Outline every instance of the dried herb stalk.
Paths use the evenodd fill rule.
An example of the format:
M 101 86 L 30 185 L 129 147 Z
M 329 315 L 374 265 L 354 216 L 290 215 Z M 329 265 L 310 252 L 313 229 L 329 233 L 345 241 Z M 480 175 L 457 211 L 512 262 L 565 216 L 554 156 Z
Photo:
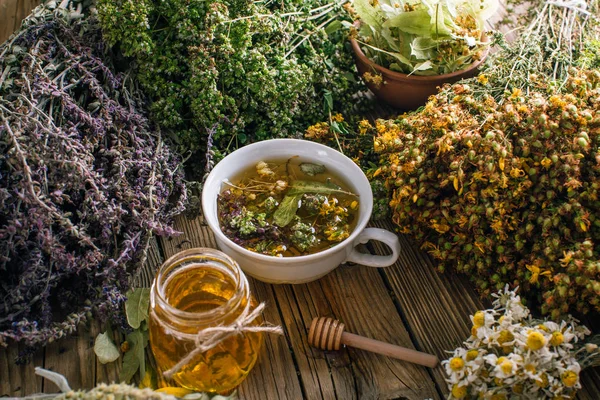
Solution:
M 170 217 L 182 209 L 185 193 L 178 159 L 166 146 L 159 133 L 152 131 L 141 109 L 139 95 L 127 76 L 117 75 L 103 57 L 103 43 L 94 19 L 86 16 L 88 3 L 66 1 L 57 6 L 54 2 L 39 8 L 24 23 L 22 29 L 0 48 L 0 238 L 0 343 L 6 346 L 10 338 L 30 346 L 43 345 L 68 334 L 93 314 L 102 318 L 122 317 L 122 303 L 131 277 L 143 263 L 151 234 L 166 235 L 175 233 L 167 223 Z

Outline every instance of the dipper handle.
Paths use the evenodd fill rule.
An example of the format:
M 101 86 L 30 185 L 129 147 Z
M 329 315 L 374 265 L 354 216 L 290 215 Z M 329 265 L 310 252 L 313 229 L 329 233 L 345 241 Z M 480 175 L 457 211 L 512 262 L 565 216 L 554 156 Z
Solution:
M 439 361 L 437 357 L 433 355 L 379 341 L 350 333 L 344 331 L 344 324 L 332 318 L 321 317 L 319 318 L 314 318 L 309 329 L 308 341 L 311 346 L 319 348 L 323 350 L 339 350 L 341 344 L 360 349 L 388 356 L 413 363 L 431 368 L 436 367 Z

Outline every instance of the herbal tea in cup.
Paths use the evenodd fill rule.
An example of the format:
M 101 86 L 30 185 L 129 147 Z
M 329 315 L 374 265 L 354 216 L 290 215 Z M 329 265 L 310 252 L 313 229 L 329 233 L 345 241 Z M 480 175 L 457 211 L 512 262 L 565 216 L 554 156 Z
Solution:
M 354 193 L 342 179 L 329 171 L 325 165 L 307 162 L 298 157 L 293 157 L 286 160 L 261 160 L 230 181 L 225 181 L 224 190 L 218 197 L 218 215 L 221 228 L 224 234 L 235 243 L 253 252 L 280 257 L 301 256 L 315 253 L 329 248 L 338 244 L 349 237 L 356 224 L 360 198 Z
M 366 227 L 372 213 L 373 197 L 369 181 L 359 167 L 350 159 L 332 148 L 309 141 L 293 139 L 273 139 L 251 144 L 234 151 L 216 165 L 205 180 L 202 193 L 202 208 L 204 219 L 214 234 L 215 240 L 220 249 L 237 261 L 244 272 L 262 281 L 272 283 L 305 283 L 320 278 L 347 261 L 373 267 L 384 267 L 394 264 L 400 253 L 400 245 L 396 234 L 383 229 Z M 264 196 L 264 201 L 273 196 L 270 215 L 265 211 L 249 209 L 246 204 L 235 204 L 234 197 L 244 193 L 251 199 L 253 194 Z M 356 246 L 371 240 L 381 241 L 389 247 L 392 255 L 382 256 L 359 252 Z M 266 231 L 272 228 L 276 218 L 280 223 L 277 229 L 283 228 L 283 247 L 279 249 L 268 241 L 260 244 Z M 327 202 L 321 197 L 312 203 L 315 208 L 308 209 L 310 196 L 318 196 L 327 196 Z M 314 219 L 301 220 L 310 214 Z M 282 169 L 289 161 L 287 173 Z M 316 226 L 323 228 L 318 236 Z M 260 207 L 268 206 L 259 200 Z M 334 196 L 338 204 L 332 206 Z M 288 179 L 273 179 L 277 176 Z M 328 221 L 328 212 L 332 219 Z

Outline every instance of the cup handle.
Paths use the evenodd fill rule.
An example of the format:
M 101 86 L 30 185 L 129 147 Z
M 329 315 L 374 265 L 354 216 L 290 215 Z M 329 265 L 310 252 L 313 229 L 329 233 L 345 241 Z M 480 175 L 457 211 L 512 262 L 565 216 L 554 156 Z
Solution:
M 391 255 L 384 256 L 361 253 L 354 247 L 345 262 L 351 262 L 372 267 L 387 267 L 395 263 L 399 256 L 400 252 L 400 243 L 397 235 L 387 230 L 376 228 L 365 228 L 354 242 L 353 246 L 366 243 L 370 240 L 376 240 L 381 242 L 390 247 L 392 251 Z

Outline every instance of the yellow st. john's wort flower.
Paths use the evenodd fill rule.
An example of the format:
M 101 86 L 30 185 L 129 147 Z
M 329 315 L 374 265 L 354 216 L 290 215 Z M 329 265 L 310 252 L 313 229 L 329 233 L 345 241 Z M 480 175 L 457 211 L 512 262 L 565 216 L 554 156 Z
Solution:
M 572 251 L 563 251 L 564 258 L 560 259 L 561 266 L 565 267 L 569 264 L 572 259 L 573 253 Z
M 530 283 L 533 284 L 537 283 L 538 281 L 539 276 L 551 276 L 551 272 L 547 270 L 546 271 L 542 271 L 539 266 L 535 265 L 526 265 L 526 268 L 531 272 L 531 276 L 529 280 Z
M 344 120 L 342 114 L 338 113 L 331 116 L 331 119 L 336 122 L 343 122 Z

